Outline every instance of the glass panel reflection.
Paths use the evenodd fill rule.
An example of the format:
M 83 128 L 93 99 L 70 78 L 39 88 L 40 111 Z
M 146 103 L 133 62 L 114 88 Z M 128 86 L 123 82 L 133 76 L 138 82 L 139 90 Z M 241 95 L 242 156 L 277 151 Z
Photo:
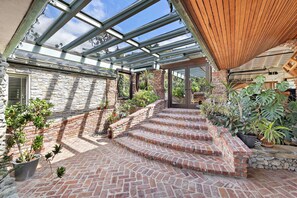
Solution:
M 172 104 L 185 104 L 186 102 L 185 84 L 185 69 L 181 69 L 177 70 L 173 70 L 172 73 Z
M 204 68 L 196 67 L 194 68 L 190 68 L 190 76 L 189 78 L 191 91 L 190 96 L 190 100 L 191 104 L 198 105 L 200 105 L 205 99 L 205 91 L 207 83 L 205 73 L 206 75 L 205 70 Z

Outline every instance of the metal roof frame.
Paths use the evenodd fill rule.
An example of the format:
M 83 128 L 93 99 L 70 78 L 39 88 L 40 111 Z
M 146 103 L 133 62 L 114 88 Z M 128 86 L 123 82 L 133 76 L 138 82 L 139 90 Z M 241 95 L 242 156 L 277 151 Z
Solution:
M 183 27 L 166 33 L 158 36 L 139 43 L 139 47 L 145 47 L 149 45 L 156 44 L 156 43 L 171 39 L 176 37 L 184 35 L 188 33 L 187 28 Z M 100 60 L 104 59 L 117 56 L 134 50 L 137 49 L 135 46 L 129 46 L 122 49 L 109 53 L 99 57 Z
M 70 10 L 69 12 L 65 12 L 61 15 L 59 17 L 53 24 L 49 26 L 45 32 L 36 40 L 36 44 L 38 45 L 42 45 L 52 36 L 69 21 L 83 8 L 90 2 L 92 1 L 90 0 L 85 0 L 83 1 L 79 0 L 75 0 L 70 6 Z
M 149 50 L 153 53 L 157 53 L 171 49 L 179 47 L 186 45 L 195 43 L 195 42 L 192 38 L 188 38 L 183 40 L 174 42 L 163 46 L 152 48 Z M 143 52 L 137 54 L 128 56 L 123 58 L 117 59 L 111 62 L 116 63 L 117 63 L 121 62 L 126 61 L 140 57 L 141 57 L 146 54 Z
M 127 41 L 138 36 L 154 30 L 161 27 L 178 20 L 180 19 L 177 13 L 171 13 L 169 14 L 164 16 L 156 20 L 142 26 L 141 27 L 129 32 L 129 33 L 122 35 L 122 38 L 115 39 L 105 43 L 102 45 L 100 45 L 90 49 L 83 53 L 84 56 L 92 54 L 113 46 L 120 43 L 124 41 Z M 135 47 L 139 48 L 137 47 L 138 44 L 135 40 L 134 42 L 137 43 Z
M 102 27 L 98 27 L 91 30 L 73 41 L 63 47 L 62 50 L 67 51 L 73 48 L 98 35 L 108 29 L 113 27 L 123 21 L 127 19 L 141 11 L 155 3 L 159 1 L 160 0 L 141 0 L 133 4 L 116 15 L 108 19 L 103 23 Z
M 149 48 L 149 46 L 155 44 L 185 35 L 189 33 L 187 27 L 182 27 L 162 34 L 141 42 L 136 42 L 133 38 L 144 34 L 174 22 L 180 20 L 178 13 L 174 11 L 129 32 L 124 34 L 113 29 L 114 26 L 122 22 L 141 11 L 156 3 L 161 0 L 140 0 L 126 8 L 114 16 L 102 22 L 81 11 L 91 0 L 76 0 L 69 5 L 61 0 L 53 0 L 48 3 L 62 11 L 62 13 L 47 29 L 36 41 L 36 45 L 30 43 L 24 42 L 19 46 L 17 50 L 21 50 L 29 53 L 38 54 L 74 62 L 112 69 L 124 68 L 129 70 L 140 69 L 145 65 L 149 68 L 157 68 L 158 62 L 165 63 L 168 61 L 177 60 L 181 58 L 187 58 L 186 55 L 201 52 L 201 48 L 197 45 L 183 49 L 174 49 L 187 45 L 196 43 L 193 38 L 189 38 L 170 43 L 162 46 L 153 47 Z M 43 46 L 43 44 L 65 25 L 69 21 L 74 17 L 92 26 L 93 29 L 67 44 L 60 49 L 54 49 L 50 47 Z M 78 54 L 69 50 L 104 32 L 116 38 L 83 52 Z M 130 46 L 96 57 L 99 51 L 103 50 L 123 42 L 129 44 Z M 142 50 L 142 52 L 119 58 L 117 56 L 137 49 Z M 103 62 L 102 60 L 113 57 L 117 58 L 108 62 Z
M 180 49 L 169 52 L 162 53 L 158 54 L 161 56 L 159 58 L 155 57 L 148 57 L 135 60 L 131 61 L 130 60 L 128 64 L 122 64 L 127 67 L 131 67 L 129 66 L 132 65 L 136 63 L 140 63 L 146 61 L 154 60 L 159 62 L 160 63 L 168 60 L 170 60 L 165 58 L 165 57 L 177 55 L 180 55 L 198 53 L 202 52 L 202 51 L 199 47 L 195 46 L 196 47 L 189 47 L 184 49 Z

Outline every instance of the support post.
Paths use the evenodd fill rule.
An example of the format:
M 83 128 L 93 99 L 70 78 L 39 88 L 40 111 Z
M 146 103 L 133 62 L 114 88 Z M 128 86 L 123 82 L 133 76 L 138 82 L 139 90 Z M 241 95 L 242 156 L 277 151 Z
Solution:
M 222 98 L 227 99 L 227 91 L 224 85 L 224 83 L 225 83 L 229 82 L 227 80 L 228 73 L 227 70 L 222 70 L 218 71 L 213 71 L 212 74 L 212 83 L 214 86 L 213 92 L 212 90 L 213 95 L 215 95 L 219 97 L 224 97 Z
M 152 85 L 155 92 L 158 96 L 161 99 L 165 99 L 165 91 L 164 82 L 165 70 L 161 69 L 163 70 L 155 70 L 151 73 L 153 73 L 153 76 Z

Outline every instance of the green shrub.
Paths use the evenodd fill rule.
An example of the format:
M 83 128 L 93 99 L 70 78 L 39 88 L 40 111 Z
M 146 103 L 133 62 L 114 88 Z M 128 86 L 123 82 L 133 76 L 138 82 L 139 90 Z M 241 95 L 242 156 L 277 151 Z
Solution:
M 158 101 L 158 96 L 152 91 L 142 90 L 138 92 L 134 95 L 134 96 L 132 100 L 132 103 L 139 107 L 144 107 L 156 101 L 157 99 Z
M 36 151 L 42 148 L 43 144 L 43 136 L 42 135 L 38 135 L 34 137 L 36 138 L 33 140 L 32 147 L 33 150 Z
M 266 89 L 264 86 L 265 80 L 265 76 L 257 76 L 254 83 L 239 91 L 233 89 L 233 84 L 225 84 L 228 96 L 226 100 L 218 100 L 219 96 L 210 96 L 208 100 L 203 103 L 201 109 L 203 114 L 204 114 L 215 124 L 219 124 L 229 128 L 234 135 L 238 132 L 259 134 L 264 129 L 264 125 L 262 124 L 262 129 L 259 128 L 260 124 L 265 120 L 271 124 L 272 123 L 279 127 L 280 132 L 289 133 L 287 128 L 292 128 L 292 124 L 296 120 L 292 117 L 285 114 L 290 111 L 287 108 L 287 97 L 281 93 L 287 90 L 289 86 L 288 82 L 285 81 L 277 84 L 275 89 Z M 290 108 L 294 106 L 293 103 L 289 103 Z M 293 122 L 289 122 L 291 117 Z M 291 112 L 293 115 L 294 110 Z M 279 143 L 278 139 L 277 143 Z

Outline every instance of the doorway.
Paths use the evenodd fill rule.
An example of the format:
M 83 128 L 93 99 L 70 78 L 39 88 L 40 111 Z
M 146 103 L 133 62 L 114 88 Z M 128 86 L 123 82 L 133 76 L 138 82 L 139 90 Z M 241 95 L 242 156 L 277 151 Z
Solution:
M 170 108 L 182 108 L 199 109 L 199 105 L 205 100 L 205 95 L 203 90 L 199 89 L 199 82 L 204 79 L 205 80 L 209 80 L 209 71 L 208 73 L 209 67 L 207 66 L 193 66 L 189 67 L 183 67 L 168 69 L 168 104 Z

